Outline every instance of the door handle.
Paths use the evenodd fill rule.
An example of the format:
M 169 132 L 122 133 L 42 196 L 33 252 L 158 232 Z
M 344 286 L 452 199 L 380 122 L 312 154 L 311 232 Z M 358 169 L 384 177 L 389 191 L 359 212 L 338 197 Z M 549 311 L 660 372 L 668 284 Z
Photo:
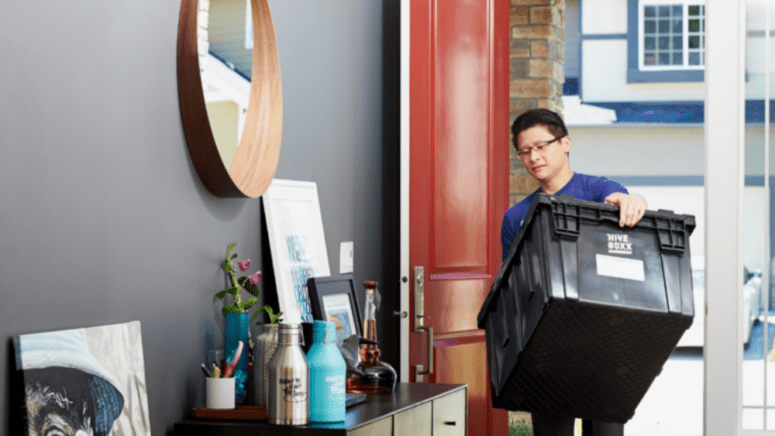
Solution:
M 433 344 L 434 338 L 433 327 L 429 326 L 425 326 L 417 328 L 421 331 L 427 331 L 428 334 L 426 368 L 424 371 L 422 365 L 415 365 L 415 372 L 416 376 L 428 375 L 433 374 Z
M 424 371 L 422 365 L 416 365 L 415 370 L 416 382 L 422 382 L 423 375 L 428 375 L 433 373 L 433 344 L 434 338 L 433 327 L 424 325 L 425 318 L 431 318 L 424 313 L 424 267 L 414 267 L 414 333 L 421 333 L 424 331 L 428 333 L 427 352 L 426 368 Z
M 415 313 L 414 322 L 414 333 L 421 333 L 424 325 L 424 319 L 431 317 L 424 314 L 424 267 L 414 267 L 414 315 Z

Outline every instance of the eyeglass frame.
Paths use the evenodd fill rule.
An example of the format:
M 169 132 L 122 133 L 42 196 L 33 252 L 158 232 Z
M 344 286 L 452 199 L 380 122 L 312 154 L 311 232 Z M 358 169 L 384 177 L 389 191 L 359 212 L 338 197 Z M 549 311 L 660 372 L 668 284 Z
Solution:
M 517 154 L 519 158 L 524 158 L 532 155 L 533 150 L 540 153 L 544 148 L 559 140 L 564 138 L 569 135 L 565 134 L 564 135 L 558 136 L 553 139 L 546 142 L 542 144 L 532 146 L 522 150 L 517 150 Z

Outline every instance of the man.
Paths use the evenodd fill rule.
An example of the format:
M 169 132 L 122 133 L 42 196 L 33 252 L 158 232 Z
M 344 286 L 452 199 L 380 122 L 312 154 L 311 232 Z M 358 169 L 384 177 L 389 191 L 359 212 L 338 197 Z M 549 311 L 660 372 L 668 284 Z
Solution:
M 646 201 L 641 197 L 630 193 L 620 184 L 609 179 L 574 173 L 569 166 L 569 152 L 572 146 L 572 142 L 564 123 L 558 114 L 546 109 L 527 110 L 512 123 L 513 144 L 526 169 L 541 184 L 539 189 L 509 209 L 505 214 L 501 231 L 502 237 L 503 261 L 506 257 L 537 192 L 558 195 L 569 195 L 581 200 L 610 203 L 620 207 L 620 226 L 634 226 L 643 216 L 646 210 Z
M 540 192 L 556 195 L 568 195 L 581 200 L 610 203 L 620 207 L 620 226 L 634 226 L 643 216 L 646 210 L 646 202 L 642 197 L 631 194 L 620 184 L 603 177 L 596 177 L 575 173 L 571 170 L 568 158 L 572 143 L 565 124 L 558 114 L 546 109 L 527 110 L 512 123 L 513 144 L 528 173 L 539 182 L 540 188 L 509 209 L 504 216 L 501 234 L 503 261 L 507 258 L 513 242 L 525 218 L 536 195 Z M 573 436 L 575 417 L 550 415 L 545 413 L 533 412 L 532 419 L 535 436 Z M 620 424 L 584 421 L 584 435 L 592 434 L 596 436 L 622 436 L 624 426 Z

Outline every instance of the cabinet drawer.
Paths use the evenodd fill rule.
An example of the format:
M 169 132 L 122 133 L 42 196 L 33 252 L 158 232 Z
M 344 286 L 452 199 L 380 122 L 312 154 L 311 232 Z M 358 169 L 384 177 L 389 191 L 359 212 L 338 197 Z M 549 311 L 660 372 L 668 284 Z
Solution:
M 433 436 L 465 436 L 467 425 L 467 391 L 463 389 L 434 400 L 433 401 Z
M 394 436 L 432 436 L 432 424 L 430 418 L 432 415 L 432 403 L 428 402 L 394 415 Z
M 347 433 L 348 436 L 391 436 L 393 433 L 393 418 L 389 416 L 380 420 L 364 426 L 355 429 Z

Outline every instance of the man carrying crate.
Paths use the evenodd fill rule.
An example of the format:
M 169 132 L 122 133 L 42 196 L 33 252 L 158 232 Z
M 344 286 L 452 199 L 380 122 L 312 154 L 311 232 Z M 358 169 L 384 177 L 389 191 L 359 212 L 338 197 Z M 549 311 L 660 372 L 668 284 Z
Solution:
M 628 193 L 627 189 L 618 183 L 603 177 L 596 177 L 572 172 L 569 163 L 569 152 L 573 144 L 561 116 L 547 109 L 534 109 L 521 114 L 512 124 L 513 144 L 526 169 L 541 184 L 539 189 L 509 209 L 504 216 L 501 233 L 503 254 L 503 261 L 507 258 L 513 242 L 527 214 L 534 199 L 539 192 L 556 195 L 569 195 L 580 200 L 610 203 L 620 207 L 620 226 L 632 227 L 644 216 L 647 206 L 646 201 L 640 196 Z M 560 416 L 537 412 L 532 412 L 532 421 L 535 436 L 573 436 L 575 416 Z M 623 435 L 623 424 L 584 421 L 584 436 L 617 436 Z

